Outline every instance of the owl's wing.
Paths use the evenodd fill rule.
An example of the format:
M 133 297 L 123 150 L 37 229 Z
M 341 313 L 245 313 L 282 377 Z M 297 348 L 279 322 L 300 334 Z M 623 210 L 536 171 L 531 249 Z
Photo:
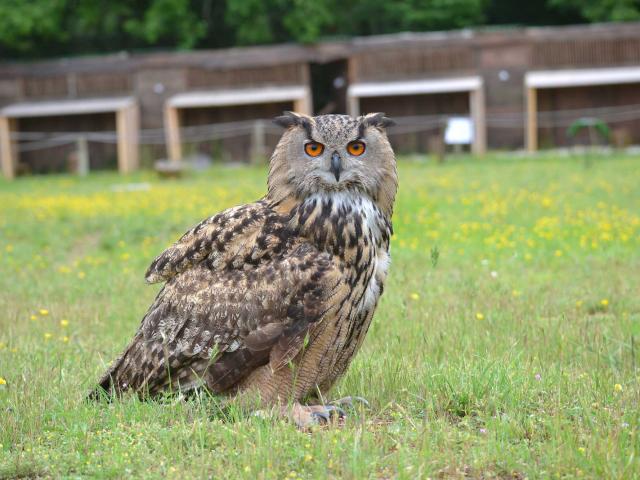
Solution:
M 261 226 L 270 211 L 262 200 L 257 202 L 230 208 L 204 220 L 185 233 L 180 239 L 167 249 L 154 260 L 145 274 L 145 278 L 148 283 L 156 283 L 166 281 L 195 265 L 211 255 L 222 255 L 235 244 L 239 237 L 247 236 L 248 231 L 253 230 Z
M 175 275 L 163 288 L 146 314 L 136 335 L 123 354 L 102 378 L 100 385 L 105 391 L 131 389 L 152 394 L 177 386 L 186 390 L 203 382 L 214 391 L 222 392 L 232 387 L 259 366 L 269 364 L 275 370 L 287 365 L 302 349 L 308 336 L 334 306 L 337 294 L 344 290 L 342 277 L 327 253 L 319 252 L 313 245 L 302 242 L 289 249 L 286 254 L 252 268 L 212 270 L 206 261 Z

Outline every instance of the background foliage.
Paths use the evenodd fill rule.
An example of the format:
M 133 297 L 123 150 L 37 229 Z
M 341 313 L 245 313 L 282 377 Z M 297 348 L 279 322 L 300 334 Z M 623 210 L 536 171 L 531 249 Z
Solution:
M 635 20 L 640 19 L 640 0 L 531 0 L 525 3 L 508 0 L 402 0 L 396 1 L 370 0 L 53 0 L 0 0 L 0 58 L 32 58 L 150 48 L 176 49 L 209 48 L 281 42 L 312 42 L 319 39 L 410 31 L 442 30 L 484 25 L 509 24 L 536 25 Z

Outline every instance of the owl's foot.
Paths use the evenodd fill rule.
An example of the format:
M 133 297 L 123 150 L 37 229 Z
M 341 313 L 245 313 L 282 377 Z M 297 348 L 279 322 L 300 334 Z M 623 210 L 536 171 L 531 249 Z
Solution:
M 346 417 L 346 413 L 340 406 L 334 405 L 302 405 L 297 402 L 290 406 L 282 407 L 281 411 L 283 415 L 295 423 L 298 428 L 302 429 L 306 429 L 316 425 L 326 425 L 335 420 L 342 420 Z

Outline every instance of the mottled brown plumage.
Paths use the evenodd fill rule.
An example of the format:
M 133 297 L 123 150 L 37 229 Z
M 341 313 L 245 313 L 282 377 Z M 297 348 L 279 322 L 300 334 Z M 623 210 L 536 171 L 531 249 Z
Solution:
M 364 339 L 386 279 L 392 212 L 397 185 L 395 159 L 384 130 L 389 121 L 381 113 L 355 118 L 342 115 L 308 117 L 290 113 L 276 121 L 287 128 L 271 159 L 267 196 L 254 203 L 228 209 L 201 222 L 153 261 L 145 276 L 149 283 L 166 282 L 145 316 L 133 340 L 99 382 L 101 389 L 118 393 L 128 390 L 149 395 L 204 386 L 216 394 L 233 395 L 246 392 L 257 394 L 266 405 L 300 400 L 310 394 L 325 393 L 345 370 Z M 323 146 L 322 154 L 314 158 L 305 153 L 305 143 L 316 141 Z M 365 151 L 357 157 L 348 153 L 347 145 L 356 140 L 364 143 Z

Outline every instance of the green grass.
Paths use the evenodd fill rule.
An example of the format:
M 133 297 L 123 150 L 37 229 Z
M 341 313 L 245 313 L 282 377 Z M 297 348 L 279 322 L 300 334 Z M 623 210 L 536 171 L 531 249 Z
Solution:
M 223 417 L 210 400 L 143 402 L 130 398 L 110 404 L 83 404 L 83 396 L 132 335 L 159 286 L 145 286 L 142 276 L 152 258 L 195 222 L 226 207 L 258 198 L 264 192 L 265 169 L 217 169 L 177 181 L 160 181 L 147 172 L 128 177 L 99 173 L 82 180 L 65 176 L 32 178 L 0 183 L 0 376 L 7 383 L 0 386 L 0 477 L 41 476 L 45 477 L 250 478 L 640 478 L 638 342 L 640 335 L 640 157 L 598 158 L 589 169 L 578 158 L 502 158 L 456 160 L 443 166 L 417 162 L 400 164 L 400 188 L 394 220 L 393 261 L 388 284 L 365 344 L 332 396 L 361 395 L 371 401 L 371 409 L 353 413 L 343 427 L 321 428 L 310 434 L 295 430 L 292 424 L 249 416 Z M 148 182 L 149 190 L 118 191 L 118 184 Z

